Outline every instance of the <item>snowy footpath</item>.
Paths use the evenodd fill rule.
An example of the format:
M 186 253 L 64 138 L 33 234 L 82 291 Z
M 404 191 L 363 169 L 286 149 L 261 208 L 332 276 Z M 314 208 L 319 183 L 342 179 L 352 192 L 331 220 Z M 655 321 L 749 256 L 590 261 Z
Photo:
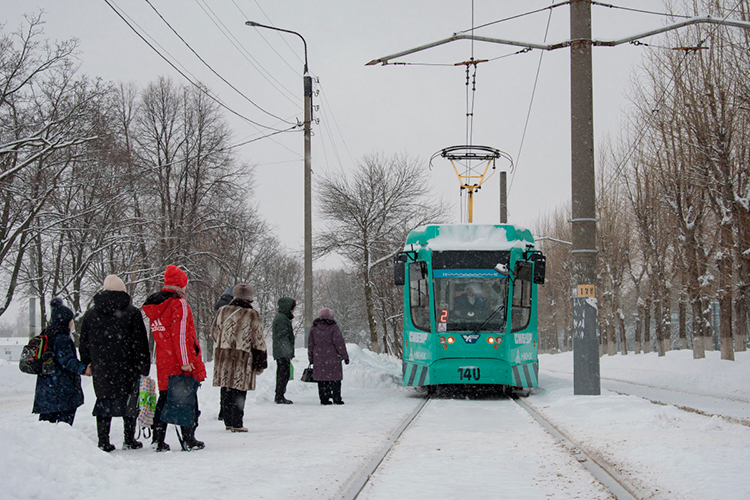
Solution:
M 122 499 L 339 498 L 354 475 L 385 445 L 392 431 L 413 411 L 424 392 L 400 387 L 401 361 L 348 345 L 352 363 L 344 368 L 343 395 L 345 406 L 320 406 L 315 385 L 298 381 L 306 362 L 306 349 L 297 349 L 294 380 L 286 393 L 293 405 L 273 404 L 275 362 L 259 377 L 257 390 L 248 393 L 244 421 L 248 434 L 228 433 L 217 419 L 219 391 L 207 380 L 198 391 L 202 414 L 196 436 L 207 444 L 202 451 L 155 453 L 148 449 L 121 451 L 121 419 L 114 419 L 111 437 L 118 450 L 108 454 L 97 449 L 95 422 L 91 412 L 95 399 L 90 379 L 84 379 L 85 404 L 78 411 L 73 427 L 40 422 L 31 413 L 35 377 L 21 373 L 15 363 L 0 362 L 0 499 Z M 750 353 L 738 353 L 736 362 L 720 361 L 718 352 L 708 352 L 705 360 L 693 360 L 691 351 L 675 351 L 660 359 L 656 354 L 605 357 L 601 359 L 602 396 L 574 396 L 572 389 L 572 353 L 540 356 L 540 390 L 525 400 L 573 440 L 617 468 L 636 490 L 640 499 L 750 499 L 750 376 Z M 431 400 L 423 413 L 404 434 L 359 498 L 556 498 L 609 498 L 608 494 L 540 427 L 529 423 L 528 415 L 508 399 Z M 173 450 L 180 450 L 172 425 L 166 438 Z M 467 425 L 458 432 L 445 421 L 464 421 Z M 525 430 L 514 433 L 507 429 L 524 422 Z M 509 459 L 523 455 L 522 463 Z

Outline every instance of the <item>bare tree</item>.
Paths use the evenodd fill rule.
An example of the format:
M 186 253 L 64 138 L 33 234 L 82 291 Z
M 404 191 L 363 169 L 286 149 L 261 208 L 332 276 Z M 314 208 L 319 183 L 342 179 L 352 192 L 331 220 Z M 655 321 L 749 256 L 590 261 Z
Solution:
M 379 352 L 379 343 L 376 325 L 376 299 L 374 295 L 372 274 L 374 267 L 385 263 L 398 251 L 403 248 L 405 232 L 430 222 L 439 223 L 448 219 L 447 205 L 432 198 L 430 185 L 425 179 L 424 167 L 418 162 L 407 157 L 398 155 L 390 158 L 379 156 L 366 156 L 348 178 L 342 173 L 324 175 L 317 186 L 320 214 L 328 222 L 327 229 L 317 234 L 316 254 L 320 256 L 335 252 L 344 257 L 356 270 L 362 281 L 364 292 L 372 351 Z

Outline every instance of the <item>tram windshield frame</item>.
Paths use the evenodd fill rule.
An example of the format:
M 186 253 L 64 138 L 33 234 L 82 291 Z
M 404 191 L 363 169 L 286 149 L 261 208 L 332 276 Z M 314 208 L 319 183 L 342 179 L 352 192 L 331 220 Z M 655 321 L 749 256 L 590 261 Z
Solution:
M 433 283 L 435 306 L 435 325 L 437 333 L 469 331 L 474 332 L 505 332 L 507 328 L 507 310 L 509 285 L 507 276 L 502 275 L 491 269 L 444 269 L 434 270 Z

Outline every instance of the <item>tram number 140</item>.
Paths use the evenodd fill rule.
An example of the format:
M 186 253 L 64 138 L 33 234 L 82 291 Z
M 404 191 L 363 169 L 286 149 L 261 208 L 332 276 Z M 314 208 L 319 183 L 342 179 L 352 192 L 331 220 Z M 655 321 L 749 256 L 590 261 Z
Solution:
M 461 367 L 457 369 L 461 381 L 467 380 L 471 381 L 472 380 L 476 381 L 480 380 L 480 369 L 477 367 Z

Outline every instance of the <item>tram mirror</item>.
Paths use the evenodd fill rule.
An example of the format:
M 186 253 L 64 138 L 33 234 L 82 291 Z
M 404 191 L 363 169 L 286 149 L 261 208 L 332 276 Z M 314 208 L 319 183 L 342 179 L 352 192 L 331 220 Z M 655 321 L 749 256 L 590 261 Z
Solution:
M 509 274 L 509 269 L 507 265 L 508 264 L 498 263 L 494 268 L 495 271 L 503 275 L 508 276 Z
M 407 260 L 407 256 L 403 254 L 399 254 L 394 257 L 394 284 L 397 286 L 401 286 L 405 285 L 405 264 Z
M 531 263 L 525 262 L 516 262 L 516 279 L 532 282 L 532 267 Z
M 541 253 L 534 253 L 531 257 L 532 262 L 534 263 L 533 279 L 533 283 L 542 285 L 545 283 L 546 261 L 546 257 Z

